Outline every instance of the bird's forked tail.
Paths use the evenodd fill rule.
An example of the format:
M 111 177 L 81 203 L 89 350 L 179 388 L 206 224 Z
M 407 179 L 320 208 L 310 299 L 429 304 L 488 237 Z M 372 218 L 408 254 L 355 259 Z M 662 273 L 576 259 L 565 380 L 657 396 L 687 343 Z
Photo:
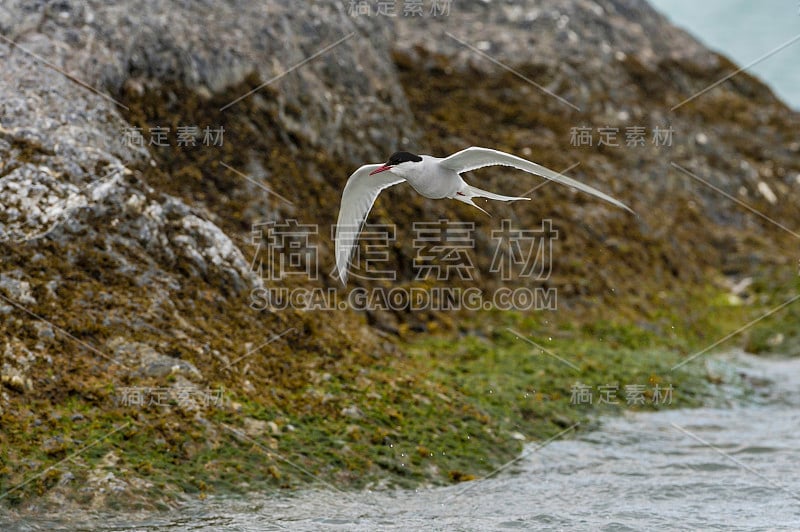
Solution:
M 489 199 L 507 202 L 507 201 L 530 200 L 528 197 L 515 197 L 502 195 L 490 192 L 473 186 L 467 185 L 467 187 L 458 192 L 454 199 L 456 199 L 472 206 L 480 210 L 490 216 L 488 212 L 474 203 L 471 198 L 477 197 L 481 197 Z

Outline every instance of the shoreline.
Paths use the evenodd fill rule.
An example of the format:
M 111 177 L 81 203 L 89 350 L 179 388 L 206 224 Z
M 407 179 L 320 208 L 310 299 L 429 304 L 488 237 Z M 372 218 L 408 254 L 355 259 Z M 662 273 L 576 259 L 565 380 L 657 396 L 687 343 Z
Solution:
M 13 507 L 0 521 L 9 531 L 20 525 L 49 525 L 57 529 L 61 526 L 89 526 L 105 515 L 120 526 L 169 526 L 179 519 L 182 523 L 187 517 L 199 521 L 218 518 L 216 512 L 229 513 L 239 506 L 243 513 L 249 513 L 256 502 L 277 499 L 284 502 L 301 501 L 310 495 L 332 497 L 339 502 L 353 498 L 352 503 L 365 508 L 359 512 L 361 520 L 370 514 L 365 512 L 370 506 L 371 497 L 396 497 L 399 489 L 413 495 L 420 490 L 433 490 L 437 488 L 463 486 L 460 490 L 445 492 L 454 496 L 472 489 L 470 482 L 454 484 L 422 484 L 412 487 L 375 485 L 354 489 L 333 485 L 321 478 L 291 490 L 263 486 L 242 492 L 209 494 L 207 498 L 183 496 L 174 500 L 154 515 L 146 513 L 153 508 L 143 507 L 135 508 L 123 506 L 115 508 L 106 506 L 88 508 L 69 503 L 56 507 L 50 505 L 40 506 L 32 500 L 34 507 Z M 772 382 L 763 380 L 758 365 L 763 364 L 797 362 L 798 357 L 783 356 L 767 359 L 738 350 L 710 354 L 710 360 L 716 367 L 715 390 L 706 403 L 691 408 L 731 410 L 737 406 L 756 407 L 762 404 L 758 390 L 771 389 Z M 512 459 L 473 481 L 482 482 L 514 463 L 552 443 L 570 439 L 574 432 L 543 441 L 528 441 Z M 613 423 L 624 411 L 590 412 L 590 420 L 579 429 L 585 434 L 597 430 L 604 431 L 598 424 Z M 671 408 L 665 410 L 635 410 L 640 414 L 675 410 Z M 745 368 L 757 368 L 752 374 Z
M 249 398 L 226 392 L 223 408 L 193 409 L 183 405 L 132 405 L 100 416 L 90 405 L 73 404 L 69 411 L 47 421 L 64 423 L 75 433 L 90 425 L 81 439 L 85 444 L 102 441 L 92 452 L 83 454 L 69 467 L 62 461 L 69 457 L 65 444 L 44 454 L 37 479 L 19 477 L 18 482 L 30 482 L 6 498 L 6 508 L 68 508 L 136 510 L 167 510 L 180 501 L 201 500 L 212 493 L 232 495 L 267 489 L 291 492 L 317 485 L 346 486 L 348 491 L 373 487 L 402 488 L 456 484 L 477 479 L 518 455 L 525 443 L 569 436 L 572 430 L 588 430 L 597 415 L 700 406 L 714 399 L 716 386 L 728 384 L 708 372 L 702 363 L 669 371 L 692 350 L 701 351 L 705 338 L 660 337 L 639 327 L 591 321 L 578 328 L 566 315 L 557 321 L 507 313 L 461 321 L 462 330 L 427 338 L 412 334 L 391 358 L 373 358 L 348 378 L 322 374 L 314 385 L 299 392 L 321 398 L 326 411 L 289 412 L 266 408 Z M 736 305 L 715 313 L 717 335 L 755 310 Z M 192 383 L 179 375 L 167 378 L 165 387 Z M 172 424 L 176 430 L 167 441 L 161 431 Z M 179 449 L 184 457 L 174 462 L 168 457 Z M 775 334 L 774 324 L 764 323 L 771 339 Z M 51 430 L 46 442 L 58 437 L 59 430 Z M 709 332 L 704 323 L 694 333 Z M 750 340 L 765 336 L 756 330 Z M 629 401 L 634 391 L 641 400 Z

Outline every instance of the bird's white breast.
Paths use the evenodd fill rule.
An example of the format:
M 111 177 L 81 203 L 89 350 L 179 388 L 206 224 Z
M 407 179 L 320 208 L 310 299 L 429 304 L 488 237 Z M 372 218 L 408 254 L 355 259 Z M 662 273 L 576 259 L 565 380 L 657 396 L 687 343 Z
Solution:
M 461 179 L 457 172 L 444 167 L 439 164 L 440 158 L 424 155 L 422 155 L 422 161 L 411 168 L 407 171 L 407 175 L 404 176 L 409 183 L 419 194 L 432 199 L 437 199 L 451 197 L 460 189 L 461 183 Z

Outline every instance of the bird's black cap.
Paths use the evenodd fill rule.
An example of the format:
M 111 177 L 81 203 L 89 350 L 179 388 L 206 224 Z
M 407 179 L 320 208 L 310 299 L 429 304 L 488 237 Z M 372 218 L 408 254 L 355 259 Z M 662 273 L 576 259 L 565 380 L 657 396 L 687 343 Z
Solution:
M 392 154 L 386 164 L 389 166 L 393 166 L 405 162 L 410 162 L 408 161 L 419 162 L 423 160 L 420 156 L 404 151 L 400 151 Z

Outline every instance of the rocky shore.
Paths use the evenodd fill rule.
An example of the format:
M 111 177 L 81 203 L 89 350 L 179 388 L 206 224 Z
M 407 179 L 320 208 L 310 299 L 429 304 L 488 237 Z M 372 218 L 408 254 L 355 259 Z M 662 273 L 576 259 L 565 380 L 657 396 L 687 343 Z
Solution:
M 641 0 L 454 1 L 414 16 L 357 11 L 357 2 L 128 2 L 10 1 L 0 6 L 0 347 L 3 353 L 0 398 L 0 504 L 14 513 L 49 506 L 166 508 L 183 497 L 329 482 L 352 487 L 456 482 L 476 478 L 518 451 L 524 441 L 551 437 L 591 418 L 594 408 L 576 408 L 570 398 L 575 384 L 646 384 L 649 395 L 642 409 L 674 406 L 651 401 L 655 384 L 677 386 L 676 406 L 700 404 L 716 384 L 700 363 L 670 371 L 680 361 L 783 302 L 797 289 L 800 176 L 800 118 L 746 71 L 713 85 L 739 68 L 672 25 Z M 636 218 L 567 189 L 503 169 L 486 169 L 469 177 L 479 186 L 518 194 L 537 187 L 530 205 L 489 204 L 493 219 L 460 205 L 387 191 L 370 215 L 373 223 L 398 225 L 387 263 L 399 276 L 391 282 L 356 280 L 344 290 L 329 276 L 333 263 L 330 233 L 344 181 L 360 163 L 381 161 L 398 148 L 441 156 L 470 145 L 484 145 L 519 154 L 605 190 L 634 208 Z M 323 311 L 260 309 L 257 294 L 266 288 L 313 288 L 345 295 L 354 287 L 432 288 L 436 281 L 415 278 L 412 223 L 441 219 L 474 222 L 474 278 L 453 283 L 490 292 L 507 283 L 492 272 L 492 233 L 505 218 L 518 227 L 537 228 L 547 219 L 558 234 L 548 276 L 524 286 L 555 290 L 558 308 L 533 312 L 383 309 Z M 318 275 L 268 277 L 263 268 L 263 227 L 291 222 L 317 226 L 304 260 Z M 790 306 L 733 339 L 753 351 L 800 352 L 799 310 Z M 551 357 L 534 357 L 519 333 L 570 361 L 579 372 Z

